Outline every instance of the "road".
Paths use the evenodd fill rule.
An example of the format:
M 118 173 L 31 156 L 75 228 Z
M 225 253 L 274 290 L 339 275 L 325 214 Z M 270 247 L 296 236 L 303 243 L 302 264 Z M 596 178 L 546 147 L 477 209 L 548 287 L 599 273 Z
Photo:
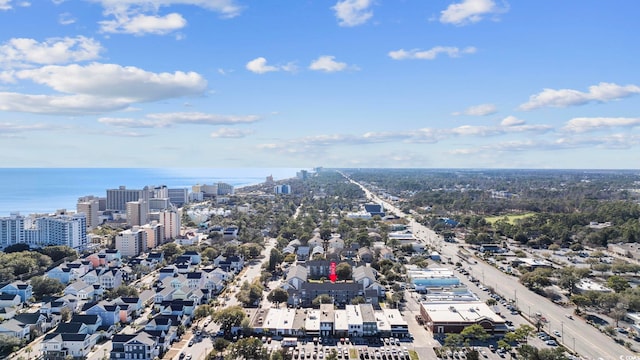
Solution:
M 507 298 L 515 299 L 524 317 L 528 317 L 538 312 L 544 315 L 549 321 L 544 329 L 550 333 L 554 330 L 561 331 L 561 341 L 567 349 L 575 351 L 584 359 L 598 359 L 613 360 L 636 357 L 633 352 L 616 343 L 609 337 L 576 316 L 572 321 L 565 316 L 573 312 L 573 307 L 564 308 L 539 295 L 532 292 L 520 283 L 517 278 L 503 272 L 479 259 L 475 259 L 478 264 L 470 265 L 472 274 L 481 281 L 485 280 L 485 285 L 492 287 L 500 294 Z M 349 180 L 360 187 L 370 200 L 382 203 L 386 210 L 408 220 L 417 239 L 435 249 L 443 256 L 457 259 L 459 247 L 458 243 L 446 243 L 432 230 L 422 225 L 410 216 L 405 214 L 393 205 L 381 199 L 357 182 Z

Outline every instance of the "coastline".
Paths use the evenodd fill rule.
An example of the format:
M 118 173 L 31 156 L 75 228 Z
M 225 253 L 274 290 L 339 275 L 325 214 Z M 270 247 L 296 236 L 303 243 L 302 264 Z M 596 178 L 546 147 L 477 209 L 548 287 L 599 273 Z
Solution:
M 156 186 L 165 185 L 169 188 L 186 188 L 190 191 L 192 186 L 200 184 L 228 183 L 238 189 L 258 185 L 266 181 L 267 176 L 272 175 L 276 181 L 293 178 L 299 169 L 287 168 L 227 168 L 187 169 L 175 168 L 166 169 L 150 168 L 0 168 L 0 217 L 7 217 L 13 212 L 18 212 L 23 215 L 38 213 L 52 213 L 59 209 L 75 211 L 78 197 L 91 195 L 101 197 L 106 196 L 106 190 L 124 186 L 131 189 L 141 188 L 145 186 Z

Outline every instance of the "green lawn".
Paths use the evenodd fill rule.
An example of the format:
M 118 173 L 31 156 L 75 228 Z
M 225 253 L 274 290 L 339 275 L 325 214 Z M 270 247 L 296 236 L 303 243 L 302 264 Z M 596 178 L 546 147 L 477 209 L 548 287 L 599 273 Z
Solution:
M 523 214 L 516 214 L 499 216 L 495 216 L 485 217 L 485 221 L 488 223 L 493 225 L 496 221 L 506 218 L 509 223 L 513 225 L 516 220 L 522 219 L 533 216 L 536 214 L 534 213 L 525 213 Z
M 409 350 L 409 354 L 410 360 L 419 360 L 419 357 L 416 351 L 414 350 Z

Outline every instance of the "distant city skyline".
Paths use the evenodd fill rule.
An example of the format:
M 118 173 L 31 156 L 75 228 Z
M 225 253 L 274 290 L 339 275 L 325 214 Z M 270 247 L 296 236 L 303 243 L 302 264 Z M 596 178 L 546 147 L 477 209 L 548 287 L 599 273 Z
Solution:
M 0 0 L 0 18 L 4 31 L 0 39 L 0 167 L 226 167 L 297 168 L 326 167 L 635 169 L 640 163 L 640 48 L 635 38 L 640 28 L 635 16 L 640 9 L 638 1 L 620 0 L 614 4 L 595 0 L 541 1 L 470 0 L 413 1 L 365 0 L 296 1 L 196 0 Z

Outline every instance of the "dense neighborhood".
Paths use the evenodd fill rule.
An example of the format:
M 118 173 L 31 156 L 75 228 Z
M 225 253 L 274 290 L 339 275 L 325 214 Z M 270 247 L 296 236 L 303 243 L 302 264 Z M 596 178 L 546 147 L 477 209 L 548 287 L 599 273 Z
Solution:
M 635 291 L 635 276 L 640 270 L 633 242 L 616 237 L 609 246 L 595 246 L 593 238 L 622 224 L 630 229 L 628 215 L 640 217 L 637 200 L 628 193 L 621 201 L 613 191 L 603 206 L 620 208 L 615 217 L 585 217 L 584 229 L 574 227 L 571 237 L 552 236 L 556 228 L 523 227 L 537 216 L 551 216 L 530 210 L 540 198 L 528 199 L 526 211 L 514 211 L 524 203 L 518 190 L 480 190 L 488 178 L 472 175 L 464 186 L 448 186 L 450 179 L 436 172 L 439 189 L 420 190 L 423 172 L 414 178 L 367 171 L 317 169 L 280 184 L 267 177 L 265 183 L 236 191 L 223 184 L 184 192 L 178 209 L 167 200 L 156 211 L 172 221 L 164 221 L 145 205 L 164 192 L 152 192 L 118 206 L 135 211 L 113 212 L 102 211 L 96 198 L 92 216 L 103 220 L 87 225 L 89 244 L 80 251 L 61 244 L 26 251 L 31 245 L 4 239 L 6 269 L 0 273 L 7 281 L 0 289 L 0 346 L 5 356 L 54 360 L 73 359 L 209 359 L 214 357 L 256 359 L 382 359 L 522 357 L 526 359 L 605 358 L 611 353 L 634 354 L 638 346 L 640 298 Z M 474 213 L 462 213 L 457 206 L 471 194 L 496 216 L 481 216 L 476 203 Z M 610 345 L 605 347 L 579 343 L 577 332 Z M 607 182 L 635 179 L 626 174 L 621 178 L 608 174 Z M 37 264 L 19 274 L 17 268 L 24 263 Z M 597 175 L 585 183 L 583 174 L 578 186 L 601 180 Z M 20 217 L 16 215 L 1 220 L 8 224 Z M 638 183 L 625 182 L 625 192 Z M 530 178 L 530 186 L 540 180 L 537 175 Z

